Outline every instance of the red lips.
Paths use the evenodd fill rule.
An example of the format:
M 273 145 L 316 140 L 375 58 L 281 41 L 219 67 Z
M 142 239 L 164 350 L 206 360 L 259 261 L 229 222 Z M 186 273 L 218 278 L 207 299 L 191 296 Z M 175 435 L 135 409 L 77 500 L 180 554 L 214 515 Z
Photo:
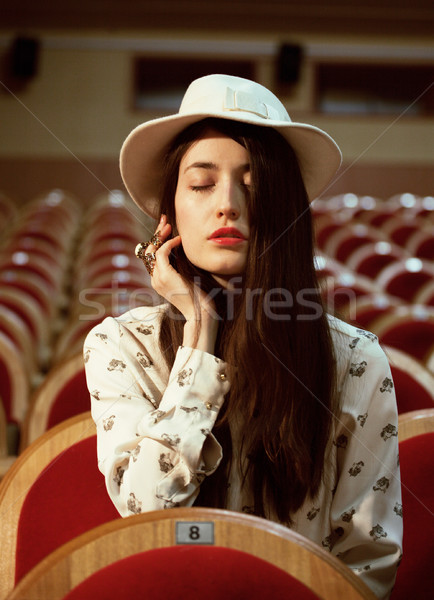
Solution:
M 244 235 L 237 229 L 232 227 L 225 228 L 220 228 L 212 233 L 209 239 L 237 239 L 242 241 L 246 239 Z

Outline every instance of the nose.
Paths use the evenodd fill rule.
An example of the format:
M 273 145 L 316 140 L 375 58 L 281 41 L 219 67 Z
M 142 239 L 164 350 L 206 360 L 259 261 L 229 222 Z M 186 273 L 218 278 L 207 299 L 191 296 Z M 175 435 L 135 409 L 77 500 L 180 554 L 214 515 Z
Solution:
M 240 211 L 235 209 L 234 207 L 221 207 L 217 212 L 217 216 L 221 218 L 221 217 L 225 217 L 231 220 L 236 220 L 238 219 L 240 215 Z
M 231 220 L 237 220 L 241 214 L 243 203 L 245 201 L 243 193 L 238 187 L 237 185 L 229 184 L 224 188 L 219 196 L 216 209 L 217 217 L 220 218 L 225 217 Z

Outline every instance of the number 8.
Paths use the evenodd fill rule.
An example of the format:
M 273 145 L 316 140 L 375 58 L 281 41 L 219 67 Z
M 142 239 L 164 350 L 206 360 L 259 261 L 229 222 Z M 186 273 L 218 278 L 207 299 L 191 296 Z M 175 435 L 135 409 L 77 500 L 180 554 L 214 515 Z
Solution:
M 189 538 L 193 540 L 198 540 L 200 537 L 200 530 L 198 526 L 191 526 L 190 529 Z

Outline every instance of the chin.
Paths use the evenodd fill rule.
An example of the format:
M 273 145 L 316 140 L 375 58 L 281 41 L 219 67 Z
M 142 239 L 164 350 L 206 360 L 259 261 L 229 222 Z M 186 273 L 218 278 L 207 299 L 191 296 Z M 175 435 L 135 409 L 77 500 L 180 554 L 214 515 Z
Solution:
M 243 273 L 237 271 L 236 273 L 230 272 L 232 273 L 211 273 L 212 276 L 216 281 L 221 286 L 226 289 L 233 289 L 238 286 L 239 286 L 242 281 Z

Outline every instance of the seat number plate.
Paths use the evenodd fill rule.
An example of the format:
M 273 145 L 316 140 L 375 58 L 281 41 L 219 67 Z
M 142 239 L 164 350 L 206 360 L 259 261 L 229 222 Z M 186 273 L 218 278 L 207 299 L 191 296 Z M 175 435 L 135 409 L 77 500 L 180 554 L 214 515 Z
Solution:
M 176 523 L 176 544 L 185 544 L 208 545 L 214 545 L 214 522 L 188 522 L 180 521 Z

